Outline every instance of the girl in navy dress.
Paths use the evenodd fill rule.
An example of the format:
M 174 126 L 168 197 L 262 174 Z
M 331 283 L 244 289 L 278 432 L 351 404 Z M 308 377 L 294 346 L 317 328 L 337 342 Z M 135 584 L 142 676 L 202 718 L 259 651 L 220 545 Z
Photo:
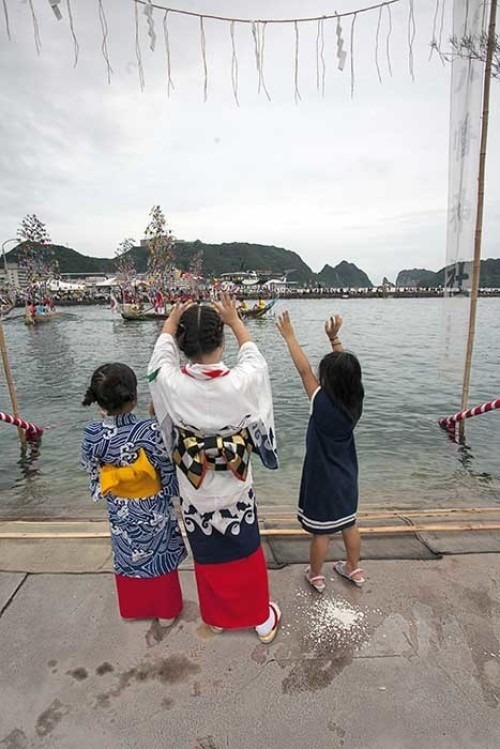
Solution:
M 277 327 L 287 344 L 291 358 L 301 378 L 305 390 L 311 401 L 310 414 L 306 440 L 306 450 L 300 490 L 298 519 L 304 529 L 313 535 L 310 547 L 310 563 L 305 572 L 306 580 L 320 594 L 325 590 L 325 578 L 322 571 L 328 550 L 330 534 L 342 532 L 347 559 L 334 564 L 335 571 L 358 586 L 364 583 L 363 570 L 359 567 L 360 547 L 360 533 L 355 523 L 358 503 L 358 467 L 354 435 L 354 429 L 361 415 L 364 394 L 360 363 L 354 355 L 344 350 L 338 334 L 343 322 L 339 315 L 332 317 L 324 326 L 333 351 L 321 360 L 317 377 L 296 338 L 288 312 L 284 312 L 278 319 Z

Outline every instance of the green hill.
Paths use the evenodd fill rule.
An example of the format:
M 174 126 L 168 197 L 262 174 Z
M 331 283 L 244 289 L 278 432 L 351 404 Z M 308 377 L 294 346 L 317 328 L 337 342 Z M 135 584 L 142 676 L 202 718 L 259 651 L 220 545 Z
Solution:
M 59 273 L 112 273 L 115 267 L 115 263 L 114 259 L 106 258 L 96 258 L 80 254 L 76 250 L 63 246 L 51 244 L 46 246 L 59 265 Z M 6 258 L 8 262 L 17 262 L 22 252 L 22 243 L 6 254 Z
M 433 287 L 435 284 L 436 273 L 425 269 L 410 269 L 400 271 L 396 279 L 396 287 L 406 288 L 429 287 Z
M 325 287 L 330 288 L 372 288 L 373 284 L 365 272 L 360 269 L 354 264 L 346 261 L 342 261 L 337 266 L 333 267 L 328 264 L 326 264 L 317 276 L 317 280 Z
M 436 287 L 443 286 L 444 282 L 446 268 L 444 267 L 440 271 L 435 272 L 424 269 L 403 270 L 397 275 L 396 286 L 403 287 Z M 480 288 L 500 288 L 500 259 L 491 259 L 481 260 L 480 279 Z M 466 263 L 466 273 L 472 274 L 472 263 Z

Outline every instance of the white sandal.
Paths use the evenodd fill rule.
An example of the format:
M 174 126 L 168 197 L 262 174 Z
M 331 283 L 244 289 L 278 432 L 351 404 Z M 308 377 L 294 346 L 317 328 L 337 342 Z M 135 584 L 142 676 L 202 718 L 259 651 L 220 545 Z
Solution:
M 352 577 L 358 573 L 362 573 L 365 571 L 361 568 L 357 568 L 353 570 L 349 573 L 346 570 L 346 561 L 338 561 L 334 564 L 333 568 L 338 574 L 352 582 L 358 587 L 362 587 L 365 582 L 365 577 L 357 578 Z
M 310 577 L 310 566 L 307 566 L 304 572 L 305 579 L 314 590 L 319 593 L 323 593 L 326 587 L 325 577 L 322 575 Z

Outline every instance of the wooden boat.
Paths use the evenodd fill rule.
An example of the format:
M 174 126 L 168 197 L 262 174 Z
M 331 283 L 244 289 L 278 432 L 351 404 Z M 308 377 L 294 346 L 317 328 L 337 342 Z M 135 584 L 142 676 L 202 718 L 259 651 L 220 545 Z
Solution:
M 124 320 L 129 321 L 160 320 L 166 320 L 169 315 L 169 310 L 167 309 L 162 313 L 155 312 L 153 308 L 145 310 L 144 309 L 143 305 L 137 304 L 119 304 L 119 310 L 121 315 Z
M 239 313 L 242 319 L 259 319 L 266 315 L 268 311 L 270 311 L 275 304 L 277 299 L 272 299 L 265 307 L 259 308 L 252 308 L 244 310 L 239 309 Z
M 35 325 L 44 324 L 51 321 L 59 314 L 57 310 L 53 310 L 40 314 L 36 312 L 32 315 L 26 308 L 24 319 L 24 323 L 27 325 Z
M 0 319 L 5 319 L 14 308 L 14 304 L 1 304 L 0 307 Z

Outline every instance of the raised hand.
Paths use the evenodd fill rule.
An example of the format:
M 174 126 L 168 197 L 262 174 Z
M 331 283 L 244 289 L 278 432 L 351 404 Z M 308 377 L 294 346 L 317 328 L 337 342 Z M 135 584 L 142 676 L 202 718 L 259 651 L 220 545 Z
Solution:
M 240 321 L 236 305 L 236 301 L 227 293 L 221 293 L 220 296 L 219 301 L 214 301 L 214 305 L 222 319 L 224 323 L 230 327 L 234 327 L 234 325 Z
M 279 315 L 277 319 L 276 326 L 279 332 L 285 340 L 287 340 L 294 337 L 295 335 L 288 311 L 285 311 L 283 314 Z
M 324 328 L 326 334 L 331 341 L 337 337 L 343 323 L 343 319 L 340 315 L 336 314 L 329 318 L 329 320 L 325 322 Z

